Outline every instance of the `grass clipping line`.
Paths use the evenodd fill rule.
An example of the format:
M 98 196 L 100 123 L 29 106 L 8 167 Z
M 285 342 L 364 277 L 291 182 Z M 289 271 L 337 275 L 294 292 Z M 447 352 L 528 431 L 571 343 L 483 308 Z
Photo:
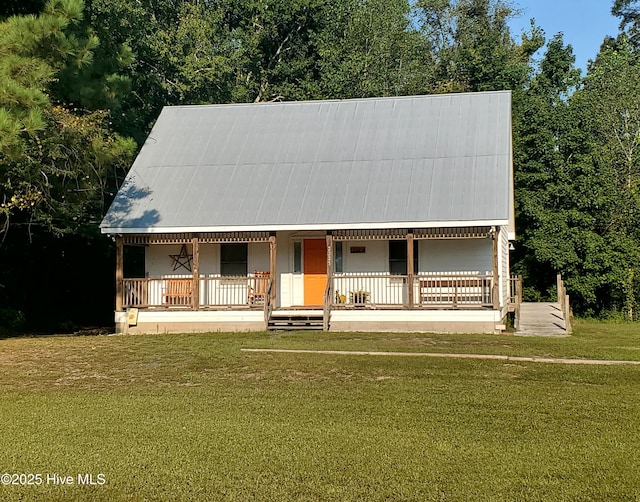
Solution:
M 286 349 L 251 348 L 242 348 L 241 351 L 246 352 L 294 353 L 305 354 L 344 355 L 373 356 L 427 357 L 442 358 L 472 359 L 489 360 L 496 360 L 516 362 L 529 362 L 563 364 L 604 365 L 640 365 L 640 361 L 610 360 L 578 359 L 533 357 L 480 354 L 448 353 L 395 352 L 375 351 L 357 351 L 323 350 Z

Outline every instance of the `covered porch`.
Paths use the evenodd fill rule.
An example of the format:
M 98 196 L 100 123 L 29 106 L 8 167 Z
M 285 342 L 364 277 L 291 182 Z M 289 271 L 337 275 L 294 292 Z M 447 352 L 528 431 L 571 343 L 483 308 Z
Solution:
M 296 232 L 236 232 L 230 233 L 117 235 L 116 290 L 116 315 L 119 332 L 135 331 L 136 324 L 124 326 L 122 314 L 135 309 L 137 321 L 162 312 L 163 319 L 173 317 L 200 319 L 212 330 L 216 329 L 217 320 L 230 312 L 245 313 L 243 319 L 251 319 L 245 329 L 269 328 L 273 317 L 283 313 L 314 312 L 322 319 L 321 329 L 338 329 L 341 319 L 349 319 L 350 330 L 357 326 L 357 318 L 370 319 L 373 311 L 404 312 L 402 319 L 425 323 L 436 310 L 449 313 L 438 322 L 456 321 L 456 312 L 473 311 L 488 318 L 487 325 L 499 324 L 506 313 L 508 290 L 508 270 L 501 270 L 500 258 L 508 244 L 505 231 L 497 226 L 411 229 L 374 229 Z M 144 247 L 145 271 L 142 277 L 124 277 L 124 246 Z M 458 257 L 452 256 L 451 250 L 457 250 Z M 244 329 L 240 321 L 236 328 Z

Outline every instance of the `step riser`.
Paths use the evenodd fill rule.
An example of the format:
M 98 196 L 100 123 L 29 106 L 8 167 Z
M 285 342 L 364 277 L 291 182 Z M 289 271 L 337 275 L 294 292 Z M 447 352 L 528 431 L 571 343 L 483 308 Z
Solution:
M 323 325 L 324 324 L 308 323 L 269 323 L 269 327 L 278 328 L 284 328 L 289 327 L 293 328 L 298 327 L 308 327 L 322 329 Z
M 288 315 L 286 316 L 272 316 L 268 323 L 267 330 L 323 330 L 324 324 L 323 316 L 294 316 Z
M 270 319 L 271 321 L 282 322 L 323 322 L 323 318 L 321 317 L 314 318 L 308 317 L 276 317 L 272 316 Z
M 310 326 L 269 326 L 268 329 L 270 331 L 322 331 L 323 329 L 322 327 Z

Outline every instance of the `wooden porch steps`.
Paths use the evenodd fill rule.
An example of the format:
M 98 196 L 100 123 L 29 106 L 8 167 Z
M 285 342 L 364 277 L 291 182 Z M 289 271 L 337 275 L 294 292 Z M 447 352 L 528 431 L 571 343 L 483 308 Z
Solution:
M 288 330 L 292 331 L 297 330 L 323 330 L 323 310 L 301 310 L 293 309 L 291 310 L 279 310 L 273 311 L 267 325 L 267 330 Z

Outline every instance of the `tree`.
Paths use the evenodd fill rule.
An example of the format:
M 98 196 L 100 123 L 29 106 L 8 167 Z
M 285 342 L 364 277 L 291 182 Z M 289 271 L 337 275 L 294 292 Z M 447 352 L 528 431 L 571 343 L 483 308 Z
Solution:
M 39 225 L 59 233 L 77 230 L 77 222 L 85 220 L 87 215 L 79 206 L 93 205 L 96 198 L 104 201 L 106 181 L 113 169 L 121 168 L 133 151 L 133 143 L 110 133 L 105 113 L 94 113 L 53 104 L 48 89 L 57 75 L 70 67 L 81 67 L 92 62 L 92 50 L 99 42 L 90 34 L 83 38 L 67 35 L 67 31 L 82 20 L 83 3 L 79 0 L 50 0 L 41 15 L 15 16 L 0 24 L 0 167 L 0 205 L 1 229 L 6 232 L 11 224 L 27 226 L 30 230 Z M 90 219 L 96 220 L 96 213 Z M 69 212 L 71 206 L 77 208 Z
M 183 104 L 340 98 L 429 92 L 433 88 L 429 46 L 414 25 L 408 0 L 380 0 L 332 2 L 327 0 L 295 0 L 255 1 L 223 0 L 216 2 L 155 0 L 92 0 L 86 17 L 102 42 L 95 54 L 105 59 L 104 53 L 117 54 L 123 46 L 130 47 L 134 61 L 116 72 L 129 78 L 131 87 L 121 106 L 114 114 L 114 125 L 119 132 L 131 135 L 141 143 L 162 106 Z
M 575 59 L 571 46 L 565 46 L 562 37 L 559 33 L 548 43 L 538 71 L 532 79 L 526 90 L 514 104 L 514 160 L 518 241 L 514 270 L 524 276 L 528 297 L 537 299 L 546 296 L 548 288 L 555 284 L 555 274 L 578 259 L 568 239 L 571 214 L 566 212 L 568 199 L 567 188 L 571 183 L 571 159 L 575 152 L 569 135 L 574 132 L 569 113 L 569 97 L 579 82 L 580 72 L 573 67 Z
M 424 35 L 432 44 L 436 67 L 437 90 L 441 92 L 460 92 L 510 89 L 515 91 L 524 87 L 530 78 L 531 68 L 531 57 L 544 43 L 541 31 L 533 26 L 531 32 L 523 35 L 519 45 L 511 37 L 507 22 L 516 13 L 509 5 L 499 0 L 422 0 L 416 4 Z
M 640 2 L 637 0 L 614 0 L 614 1 L 611 11 L 614 16 L 621 18 L 620 27 L 621 31 L 627 30 L 627 34 L 631 43 L 636 47 L 640 47 Z
M 624 34 L 615 41 L 606 41 L 580 86 L 570 47 L 563 46 L 561 37 L 556 36 L 549 44 L 540 69 L 520 103 L 523 108 L 516 112 L 515 151 L 518 228 L 521 232 L 518 271 L 525 274 L 530 285 L 543 292 L 552 284 L 555 273 L 563 273 L 576 312 L 598 316 L 610 312 L 623 312 L 631 319 L 636 318 L 640 252 L 640 198 L 638 191 L 640 169 L 640 122 L 638 57 Z
M 595 61 L 590 66 L 582 88 L 573 96 L 571 105 L 580 121 L 579 128 L 592 131 L 587 144 L 589 149 L 588 156 L 582 160 L 593 170 L 589 179 L 589 193 L 584 195 L 592 200 L 593 229 L 604 241 L 605 247 L 598 259 L 604 266 L 598 273 L 601 280 L 600 294 L 605 298 L 598 302 L 606 308 L 625 311 L 628 317 L 635 318 L 635 308 L 640 290 L 639 278 L 640 270 L 640 92 L 640 55 L 634 48 L 624 32 L 612 43 L 604 44 Z
M 3 0 L 2 5 L 0 5 L 0 20 L 16 15 L 37 14 L 43 10 L 46 0 Z
M 433 86 L 433 75 L 430 69 L 433 65 L 428 42 L 412 24 L 413 11 L 407 0 L 370 0 L 365 2 L 340 2 L 330 5 L 332 23 L 318 36 L 319 72 L 321 92 L 323 96 L 333 98 L 347 98 L 417 94 L 428 92 Z
M 87 109 L 64 100 L 70 89 L 90 89 L 90 82 L 85 81 L 79 86 L 72 78 L 84 79 L 83 71 L 94 64 L 93 55 L 99 41 L 90 31 L 82 28 L 83 4 L 80 0 L 49 0 L 39 15 L 12 16 L 0 24 L 0 259 L 14 266 L 0 268 L 1 298 L 0 323 L 7 320 L 16 327 L 14 319 L 27 319 L 33 329 L 53 329 L 59 321 L 72 317 L 66 309 L 70 304 L 97 319 L 93 299 L 103 295 L 112 272 L 104 239 L 99 238 L 97 225 L 127 168 L 135 147 L 134 142 L 111 132 L 109 111 Z M 86 281 L 88 267 L 96 274 L 95 281 Z M 109 310 L 107 297 L 104 310 Z

